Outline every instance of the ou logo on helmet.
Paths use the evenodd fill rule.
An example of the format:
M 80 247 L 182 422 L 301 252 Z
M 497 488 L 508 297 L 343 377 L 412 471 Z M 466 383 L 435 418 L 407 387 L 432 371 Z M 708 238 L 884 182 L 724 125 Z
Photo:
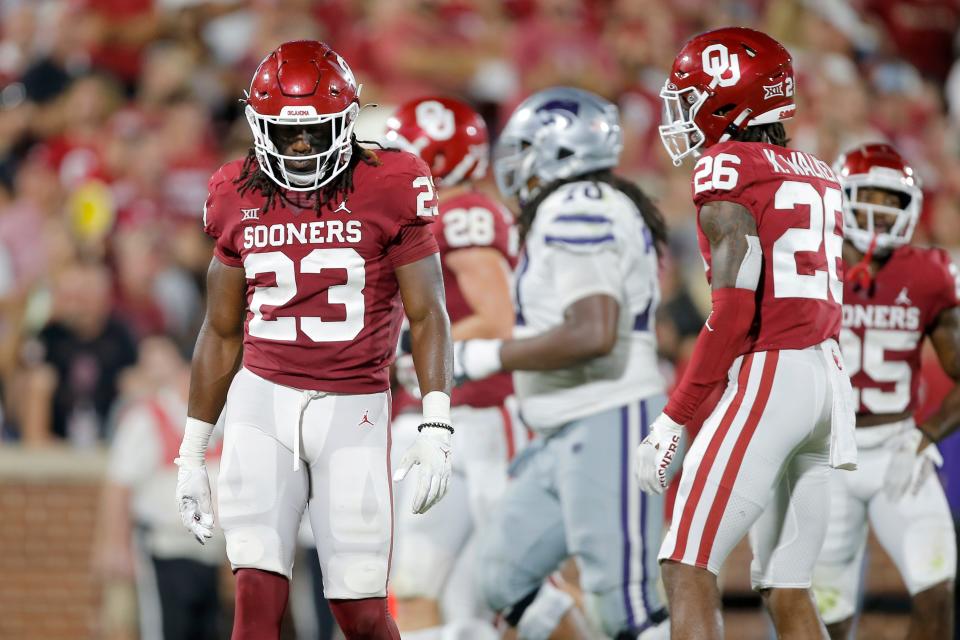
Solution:
M 740 79 L 739 59 L 737 54 L 730 54 L 726 46 L 718 43 L 706 47 L 702 52 L 702 65 L 704 72 L 714 78 L 714 83 L 722 87 L 734 86 Z

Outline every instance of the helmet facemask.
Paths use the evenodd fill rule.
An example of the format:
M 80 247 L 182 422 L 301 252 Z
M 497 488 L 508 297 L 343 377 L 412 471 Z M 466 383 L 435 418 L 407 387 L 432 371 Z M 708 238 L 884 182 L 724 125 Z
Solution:
M 352 154 L 352 133 L 359 111 L 358 104 L 352 103 L 343 110 L 335 113 L 316 114 L 314 107 L 306 106 L 284 107 L 279 116 L 260 115 L 249 104 L 244 111 L 254 137 L 254 148 L 260 168 L 278 185 L 292 191 L 313 191 L 329 183 L 348 167 Z M 304 155 L 286 155 L 276 141 L 280 127 L 312 128 L 316 131 L 314 138 L 329 141 L 326 149 L 319 153 Z
M 526 201 L 535 196 L 536 187 L 531 188 L 531 180 L 535 177 L 536 149 L 532 142 L 518 137 L 506 136 L 501 136 L 497 143 L 495 151 L 494 164 L 496 182 L 502 195 L 506 197 L 517 197 L 522 202 Z
M 899 247 L 909 244 L 918 220 L 922 197 L 922 193 L 918 187 L 911 185 L 904 185 L 901 179 L 895 177 L 885 178 L 874 175 L 878 169 L 874 169 L 870 175 L 857 175 L 843 178 L 844 201 L 843 208 L 844 216 L 845 236 L 860 252 L 866 252 L 873 242 L 875 254 L 884 255 Z M 861 190 L 874 189 L 887 191 L 898 196 L 901 202 L 899 207 L 860 201 Z M 894 222 L 888 230 L 878 231 L 879 216 L 892 218 Z M 858 214 L 866 219 L 862 226 Z
M 690 154 L 699 155 L 699 148 L 704 144 L 706 137 L 695 121 L 696 116 L 710 94 L 693 87 L 678 89 L 668 81 L 661 90 L 660 96 L 663 101 L 663 123 L 658 129 L 663 144 L 675 166 L 679 166 L 684 158 Z

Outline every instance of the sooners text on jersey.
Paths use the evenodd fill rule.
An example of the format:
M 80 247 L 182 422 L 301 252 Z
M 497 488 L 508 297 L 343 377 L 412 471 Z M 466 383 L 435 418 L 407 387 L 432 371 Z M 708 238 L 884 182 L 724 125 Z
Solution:
M 827 164 L 809 154 L 763 143 L 725 142 L 710 147 L 696 163 L 692 186 L 694 202 L 698 211 L 704 204 L 715 201 L 728 201 L 742 205 L 755 217 L 763 256 L 763 266 L 757 293 L 757 314 L 743 352 L 806 348 L 837 336 L 840 328 L 843 285 L 841 191 L 835 175 Z M 710 246 L 698 224 L 698 240 L 710 280 Z
M 858 414 L 895 414 L 915 409 L 920 378 L 921 350 L 923 337 L 935 327 L 937 317 L 942 311 L 959 305 L 957 271 L 946 252 L 940 249 L 905 246 L 895 250 L 866 288 L 849 281 L 844 285 L 843 328 L 840 335 L 840 344 L 855 393 Z
M 511 214 L 498 203 L 479 191 L 467 191 L 450 198 L 441 200 L 439 222 L 432 226 L 440 249 L 447 308 L 452 324 L 474 313 L 446 260 L 449 253 L 468 248 L 493 248 L 503 256 L 512 270 L 516 261 L 516 237 Z M 506 397 L 512 393 L 512 376 L 508 373 L 502 373 L 483 380 L 465 383 L 453 390 L 452 405 L 465 405 L 479 408 L 502 405 Z
M 268 380 L 296 388 L 355 394 L 379 392 L 389 388 L 388 369 L 394 357 L 402 311 L 394 269 L 421 259 L 439 250 L 428 226 L 437 214 L 437 202 L 429 170 L 419 158 L 403 151 L 378 151 L 379 165 L 358 162 L 353 177 L 354 189 L 342 201 L 329 204 L 317 214 L 312 199 L 289 192 L 290 202 L 281 199 L 268 211 L 263 210 L 265 199 L 257 192 L 238 193 L 235 182 L 243 161 L 227 163 L 211 178 L 204 216 L 204 230 L 216 240 L 214 255 L 224 264 L 245 269 L 247 281 L 247 309 L 244 342 L 244 367 Z

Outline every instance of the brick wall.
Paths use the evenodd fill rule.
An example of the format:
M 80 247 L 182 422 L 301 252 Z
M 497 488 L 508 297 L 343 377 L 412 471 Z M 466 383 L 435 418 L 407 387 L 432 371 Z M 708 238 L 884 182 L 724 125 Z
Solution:
M 105 464 L 105 454 L 100 451 L 81 453 L 67 450 L 27 451 L 8 446 L 0 446 L 0 640 L 83 640 L 97 638 L 101 588 L 90 572 L 91 549 L 95 533 L 100 484 Z M 896 570 L 871 535 L 868 593 L 907 597 Z M 746 640 L 769 638 L 766 617 L 759 609 L 737 608 L 725 612 L 729 636 Z M 726 594 L 749 597 L 749 549 L 745 541 L 734 551 L 726 566 L 722 583 Z M 906 616 L 881 616 L 875 613 L 864 617 L 858 636 L 873 639 L 904 636 Z
M 99 608 L 100 589 L 90 573 L 90 562 L 100 484 L 106 456 L 101 452 L 80 453 L 64 450 L 36 452 L 5 446 L 0 448 L 0 638 L 7 640 L 80 640 L 93 637 Z

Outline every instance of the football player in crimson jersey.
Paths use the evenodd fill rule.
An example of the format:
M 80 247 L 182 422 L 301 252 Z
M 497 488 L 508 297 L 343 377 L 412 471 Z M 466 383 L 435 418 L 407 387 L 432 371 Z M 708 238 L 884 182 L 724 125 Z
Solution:
M 920 425 L 914 424 L 923 337 L 928 335 L 946 373 L 960 382 L 960 304 L 957 270 L 944 250 L 908 246 L 921 209 L 922 194 L 915 172 L 894 148 L 886 144 L 864 144 L 839 157 L 835 167 L 846 196 L 844 203 L 846 233 L 843 254 L 847 267 L 840 345 L 856 392 L 858 469 L 851 473 L 834 473 L 831 482 L 831 516 L 826 538 L 814 575 L 814 593 L 832 639 L 848 638 L 856 610 L 869 521 L 879 541 L 898 568 L 913 601 L 909 638 L 953 638 L 953 587 L 956 563 L 956 544 L 950 508 L 932 465 L 940 457 L 934 444 L 960 426 L 960 385 L 954 387 L 937 413 Z
M 723 28 L 693 37 L 682 49 L 661 92 L 667 118 L 659 133 L 675 165 L 690 155 L 698 156 L 692 175 L 692 196 L 698 211 L 698 237 L 712 291 L 713 308 L 699 336 L 688 369 L 638 451 L 638 477 L 645 492 L 662 493 L 685 424 L 712 389 L 726 379 L 726 391 L 686 453 L 671 525 L 660 550 L 661 569 L 669 601 L 673 640 L 722 638 L 716 575 L 731 549 L 749 532 L 753 553 L 752 586 L 761 592 L 780 637 L 810 638 L 826 636 L 810 592 L 812 570 L 827 527 L 830 467 L 856 467 L 850 382 L 843 370 L 838 344 L 843 287 L 841 254 L 843 229 L 840 185 L 829 165 L 811 155 L 789 150 L 783 124 L 795 111 L 792 57 L 779 43 L 763 33 L 743 28 Z
M 419 465 L 419 482 L 412 509 L 423 513 L 445 494 L 450 470 L 450 336 L 436 242 L 428 226 L 437 214 L 430 169 L 417 157 L 402 151 L 371 152 L 359 146 L 353 135 L 360 90 L 346 62 L 326 45 L 312 40 L 283 43 L 262 61 L 252 79 L 245 111 L 255 139 L 249 157 L 226 164 L 211 178 L 203 228 L 216 242 L 209 270 L 207 312 L 194 352 L 186 431 L 179 451 L 177 499 L 184 523 L 202 544 L 214 523 L 203 453 L 213 425 L 223 411 L 225 430 L 219 485 L 218 514 L 237 581 L 233 640 L 278 638 L 301 516 L 308 508 L 324 579 L 325 595 L 346 638 L 400 638 L 385 602 L 392 538 L 388 372 L 401 324 L 401 300 L 411 326 L 412 346 L 424 400 L 418 436 L 402 460 L 395 479 Z
M 448 497 L 425 517 L 402 512 L 397 515 L 397 544 L 394 551 L 391 589 L 397 600 L 397 623 L 405 638 L 427 640 L 440 638 L 446 628 L 464 634 L 466 626 L 485 626 L 494 634 L 489 622 L 476 619 L 484 610 L 469 587 L 472 575 L 473 540 L 506 484 L 508 463 L 524 433 L 507 404 L 513 388 L 509 374 L 502 374 L 453 389 L 451 417 L 457 425 L 454 477 Z M 448 97 L 423 97 L 401 104 L 387 122 L 386 143 L 419 155 L 431 169 L 440 195 L 439 214 L 432 228 L 439 244 L 448 313 L 454 340 L 510 337 L 514 315 L 510 287 L 516 252 L 513 216 L 504 207 L 474 187 L 487 173 L 490 140 L 484 120 L 467 104 Z M 414 436 L 417 422 L 402 415 L 394 422 L 394 439 L 398 441 Z M 409 356 L 402 356 L 397 366 L 405 370 Z

